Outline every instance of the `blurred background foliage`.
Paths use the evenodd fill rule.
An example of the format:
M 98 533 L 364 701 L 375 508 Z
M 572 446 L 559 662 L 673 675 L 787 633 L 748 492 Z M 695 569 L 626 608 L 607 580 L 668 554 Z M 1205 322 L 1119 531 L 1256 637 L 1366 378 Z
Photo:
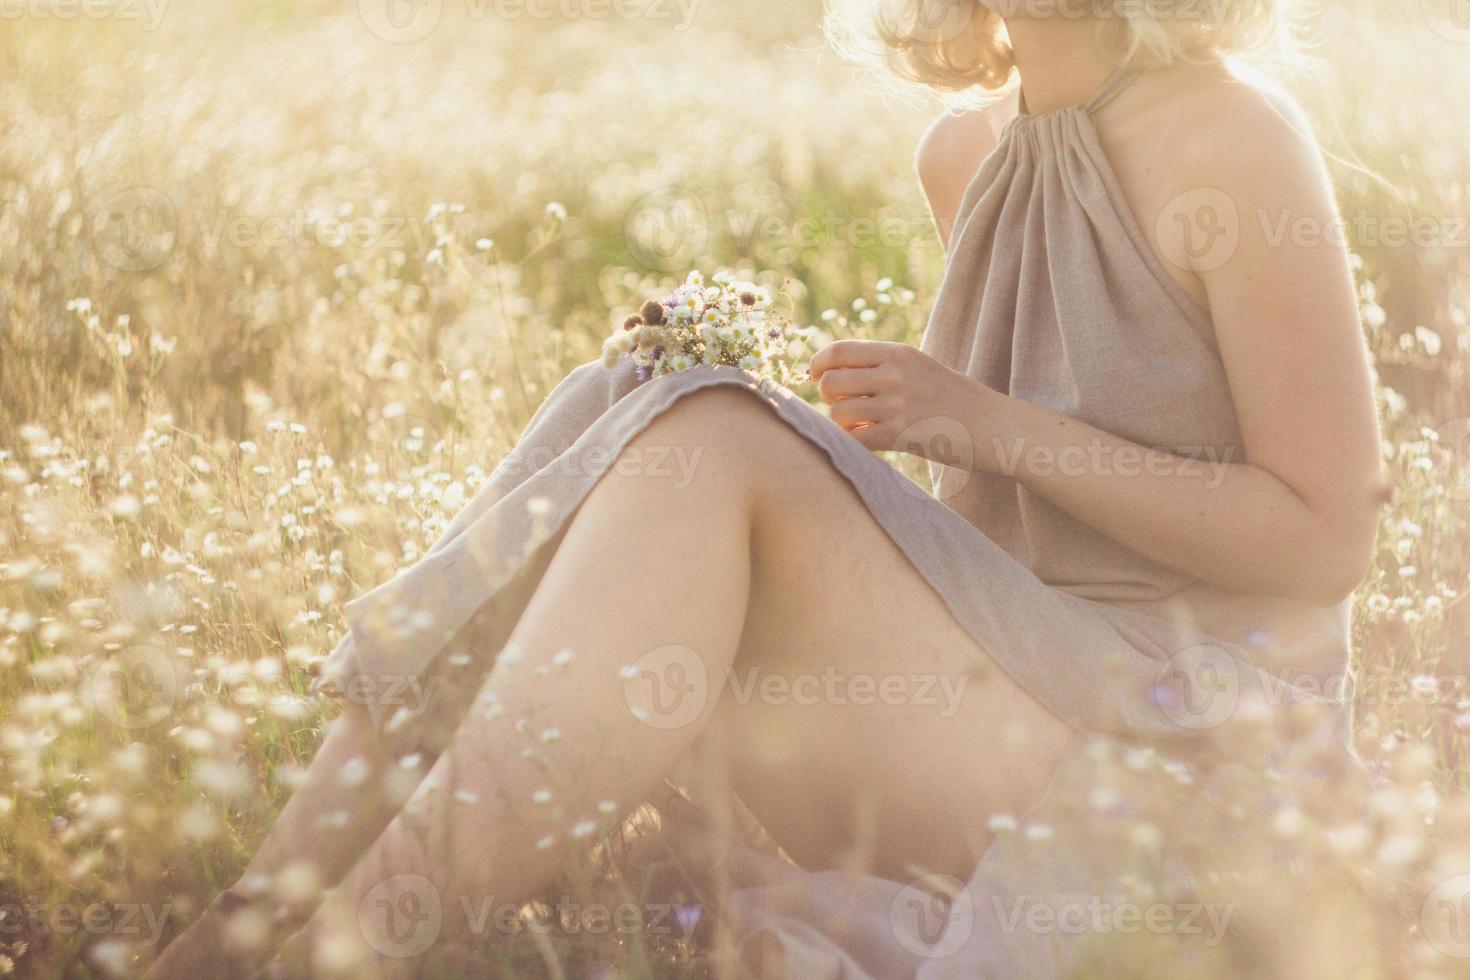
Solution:
M 678 5 L 657 6 L 668 19 L 484 18 L 453 0 L 427 37 L 395 44 L 370 30 L 372 0 L 173 0 L 159 19 L 10 17 L 0 23 L 0 590 L 0 863 L 0 892 L 33 896 L 149 896 L 185 914 L 238 872 L 319 738 L 323 707 L 304 695 L 310 666 L 337 641 L 343 601 L 423 552 L 568 368 L 593 356 L 610 323 L 685 268 L 744 267 L 789 295 L 795 318 L 832 334 L 916 341 L 944 266 L 912 169 L 913 146 L 940 105 L 856 72 L 823 47 L 816 0 L 697 3 L 684 30 Z M 1384 453 L 1397 488 L 1356 614 L 1359 677 L 1394 680 L 1410 693 L 1360 703 L 1360 745 L 1375 753 L 1412 752 L 1414 777 L 1449 797 L 1464 789 L 1470 709 L 1466 624 L 1470 311 L 1470 28 L 1437 0 L 1386 4 L 1333 0 L 1310 23 L 1312 66 L 1284 82 L 1308 108 L 1328 152 L 1357 257 L 1365 321 L 1383 387 Z M 109 711 L 98 678 L 136 649 L 167 680 L 168 712 L 155 721 Z M 57 968 L 81 953 L 86 936 L 16 944 L 0 935 L 0 961 Z M 103 972 L 134 954 L 92 943 L 88 962 Z M 1446 966 L 1412 955 L 1387 971 Z M 1393 220 L 1421 230 L 1407 244 Z

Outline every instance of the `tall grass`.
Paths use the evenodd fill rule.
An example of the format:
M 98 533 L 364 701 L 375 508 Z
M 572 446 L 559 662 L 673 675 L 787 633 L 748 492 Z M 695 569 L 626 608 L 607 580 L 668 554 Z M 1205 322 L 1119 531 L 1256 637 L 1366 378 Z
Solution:
M 791 280 L 797 318 L 838 335 L 916 340 L 944 263 L 912 175 L 911 149 L 934 108 L 894 99 L 820 50 L 816 5 L 766 2 L 699 11 L 687 32 L 642 21 L 494 21 L 455 14 L 427 39 L 398 45 L 375 38 L 349 3 L 219 0 L 167 12 L 155 31 L 126 20 L 19 19 L 0 30 L 0 699 L 0 904 L 135 903 L 170 911 L 167 934 L 237 874 L 311 757 L 329 710 L 305 694 L 311 667 L 340 638 L 342 602 L 419 557 L 511 444 L 534 408 L 569 367 L 591 358 L 614 316 L 686 266 L 736 266 Z M 1418 19 L 1342 8 L 1323 20 L 1319 76 L 1295 83 L 1333 157 L 1345 214 L 1354 219 L 1363 303 L 1382 384 L 1385 454 L 1398 489 L 1356 609 L 1360 747 L 1399 779 L 1392 830 L 1370 830 L 1360 846 L 1369 878 L 1402 882 L 1406 911 L 1374 973 L 1452 975 L 1459 962 L 1424 942 L 1417 900 L 1437 881 L 1470 868 L 1444 830 L 1462 823 L 1470 694 L 1465 595 L 1470 569 L 1466 280 L 1470 235 L 1454 219 L 1470 215 L 1470 60 Z M 0 973 L 129 975 L 149 956 L 148 930 L 0 929 Z M 692 977 L 702 969 L 687 950 L 621 943 L 563 954 Z M 1375 220 L 1427 216 L 1442 232 L 1414 246 L 1386 243 Z

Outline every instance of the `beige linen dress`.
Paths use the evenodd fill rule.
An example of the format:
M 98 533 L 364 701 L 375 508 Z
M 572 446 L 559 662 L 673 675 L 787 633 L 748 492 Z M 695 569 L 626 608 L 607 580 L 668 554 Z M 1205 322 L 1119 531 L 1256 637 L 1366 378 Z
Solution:
M 474 617 L 502 642 L 520 610 L 500 597 L 507 582 L 545 566 L 537 559 L 629 440 L 689 393 L 713 386 L 742 387 L 823 452 L 968 633 L 1018 684 L 1079 732 L 1078 750 L 1052 786 L 1120 746 L 1145 744 L 1187 755 L 1191 744 L 1286 704 L 1321 703 L 1339 730 L 1346 724 L 1347 605 L 1323 610 L 1273 596 L 1234 593 L 1161 566 L 1071 517 L 1007 477 L 936 466 L 933 496 L 862 447 L 797 395 L 728 368 L 700 368 L 637 385 L 629 369 L 577 368 L 549 395 L 520 440 L 423 560 L 348 605 L 349 631 L 324 671 L 335 686 L 387 692 L 412 679 L 454 677 L 444 651 Z M 1167 275 L 1131 213 L 1099 144 L 1093 114 L 1128 83 L 1129 72 L 1119 72 L 1085 105 L 1013 119 L 971 183 L 959 209 L 945 277 L 921 346 L 936 359 L 998 390 L 1048 407 L 1134 442 L 1211 462 L 1243 461 L 1240 431 L 1210 317 Z M 747 877 L 725 903 L 738 931 L 755 947 L 783 949 L 788 976 L 844 978 L 1054 976 L 1070 968 L 1069 943 L 1007 925 L 1004 912 L 1013 896 L 1095 893 L 1113 887 L 1083 834 L 1069 838 L 1048 827 L 1039 851 L 1020 833 L 1000 836 L 933 934 L 904 920 L 912 891 L 902 883 L 832 872 L 816 873 L 751 857 Z M 382 732 L 411 731 L 418 720 L 389 698 L 368 698 L 369 711 Z M 1056 803 L 1050 799 L 1019 823 L 1030 827 Z

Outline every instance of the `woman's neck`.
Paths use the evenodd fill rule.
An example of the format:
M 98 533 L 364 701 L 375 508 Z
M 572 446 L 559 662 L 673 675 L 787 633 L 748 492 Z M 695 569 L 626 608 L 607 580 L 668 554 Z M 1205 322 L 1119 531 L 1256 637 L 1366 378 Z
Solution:
M 1023 85 L 1027 112 L 1042 113 L 1085 103 L 1105 82 L 1116 66 L 1099 45 L 1096 21 L 1089 18 L 1008 18 L 1006 25 Z

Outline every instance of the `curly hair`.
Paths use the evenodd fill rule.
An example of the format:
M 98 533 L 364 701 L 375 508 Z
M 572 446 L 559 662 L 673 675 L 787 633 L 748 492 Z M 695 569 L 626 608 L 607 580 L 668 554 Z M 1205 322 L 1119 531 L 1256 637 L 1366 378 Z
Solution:
M 1011 82 L 1015 63 L 1003 16 L 1088 18 L 1096 23 L 1100 44 L 1122 65 L 1164 65 L 1184 61 L 1206 61 L 1251 50 L 1274 48 L 1279 55 L 1290 49 L 1287 7 L 1292 0 L 987 0 L 828 0 L 825 30 L 837 50 L 856 62 L 879 65 L 898 78 L 947 94 L 981 89 L 981 94 L 998 94 Z

